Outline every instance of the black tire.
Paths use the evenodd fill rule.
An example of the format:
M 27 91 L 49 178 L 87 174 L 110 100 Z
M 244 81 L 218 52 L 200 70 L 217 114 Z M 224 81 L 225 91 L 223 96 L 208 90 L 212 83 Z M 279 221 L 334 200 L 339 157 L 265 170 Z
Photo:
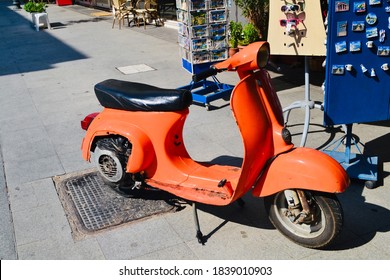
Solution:
M 135 184 L 132 173 L 126 173 L 126 167 L 129 155 L 131 154 L 131 144 L 127 139 L 119 136 L 110 137 L 99 139 L 96 143 L 94 151 L 94 156 L 95 164 L 98 170 L 99 175 L 105 184 L 111 187 L 116 191 L 124 195 L 128 195 L 137 191 L 133 189 Z
M 343 223 L 343 213 L 341 205 L 334 194 L 305 191 L 306 196 L 311 209 L 314 214 L 314 221 L 307 223 L 295 223 L 286 215 L 286 211 L 288 211 L 288 205 L 283 191 L 263 199 L 270 220 L 275 227 L 277 229 L 285 236 L 292 241 L 302 246 L 309 248 L 322 249 L 328 247 L 336 238 L 342 229 Z

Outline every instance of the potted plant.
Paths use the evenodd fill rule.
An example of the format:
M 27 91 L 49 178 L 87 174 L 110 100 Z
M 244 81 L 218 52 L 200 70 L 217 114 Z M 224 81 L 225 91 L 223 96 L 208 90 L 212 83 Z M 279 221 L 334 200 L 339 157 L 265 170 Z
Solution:
M 38 1 L 30 0 L 23 6 L 24 10 L 30 13 L 42 13 L 46 12 L 47 5 L 42 0 L 37 2 Z
M 248 19 L 250 23 L 251 23 L 256 27 L 259 32 L 259 37 L 263 40 L 267 40 L 268 23 L 269 11 L 269 0 L 234 0 L 236 4 L 242 11 L 242 15 Z
M 242 34 L 242 38 L 239 42 L 240 45 L 243 46 L 249 45 L 249 44 L 260 40 L 259 32 L 257 28 L 251 23 L 250 23 L 243 25 Z
M 42 24 L 44 27 L 50 28 L 50 25 L 48 17 L 46 10 L 47 6 L 42 0 L 37 1 L 33 0 L 29 0 L 24 6 L 24 10 L 32 14 L 32 22 L 38 32 L 39 28 Z
M 231 56 L 235 53 L 238 52 L 238 45 L 241 40 L 242 40 L 242 32 L 243 30 L 242 23 L 240 22 L 231 21 L 229 25 L 229 56 Z

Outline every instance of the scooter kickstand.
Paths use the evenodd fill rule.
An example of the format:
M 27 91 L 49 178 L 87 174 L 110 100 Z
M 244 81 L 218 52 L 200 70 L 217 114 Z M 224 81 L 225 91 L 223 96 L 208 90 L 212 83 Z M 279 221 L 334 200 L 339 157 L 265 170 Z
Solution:
M 199 219 L 198 217 L 196 203 L 194 202 L 192 203 L 194 219 L 195 223 L 196 231 L 196 236 L 200 244 L 205 245 L 206 240 L 200 229 Z

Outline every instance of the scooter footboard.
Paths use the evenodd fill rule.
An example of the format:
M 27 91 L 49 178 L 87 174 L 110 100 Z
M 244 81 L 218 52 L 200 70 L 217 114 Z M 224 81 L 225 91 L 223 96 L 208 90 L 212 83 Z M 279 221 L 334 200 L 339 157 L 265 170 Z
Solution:
M 272 162 L 254 187 L 252 195 L 260 197 L 271 195 L 280 191 L 288 189 L 305 189 L 333 193 L 339 193 L 344 191 L 348 186 L 350 182 L 348 175 L 341 165 L 331 157 L 319 151 L 308 148 L 296 148 L 289 152 L 278 155 Z

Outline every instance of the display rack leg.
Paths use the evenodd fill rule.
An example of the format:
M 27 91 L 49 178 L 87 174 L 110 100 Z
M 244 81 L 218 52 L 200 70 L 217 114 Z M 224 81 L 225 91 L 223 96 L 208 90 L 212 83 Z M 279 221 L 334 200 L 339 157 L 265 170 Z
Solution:
M 283 109 L 284 114 L 285 124 L 287 124 L 290 113 L 292 109 L 301 108 L 305 108 L 305 115 L 304 126 L 300 145 L 301 147 L 305 146 L 310 122 L 310 113 L 311 109 L 317 108 L 318 109 L 323 110 L 322 104 L 318 104 L 310 99 L 310 85 L 309 62 L 309 57 L 305 56 L 304 59 L 305 63 L 304 67 L 305 73 L 305 100 L 296 101 L 291 104 Z
M 351 178 L 365 180 L 365 185 L 367 188 L 371 188 L 375 187 L 378 179 L 378 156 L 367 156 L 363 154 L 355 140 L 352 135 L 352 124 L 345 125 L 346 132 L 344 136 L 328 145 L 328 146 L 324 148 L 323 152 L 329 155 L 341 164 Z M 336 151 L 343 142 L 345 145 L 345 152 Z M 356 147 L 358 153 L 352 153 L 352 145 Z M 332 146 L 336 146 L 332 150 L 328 149 Z

